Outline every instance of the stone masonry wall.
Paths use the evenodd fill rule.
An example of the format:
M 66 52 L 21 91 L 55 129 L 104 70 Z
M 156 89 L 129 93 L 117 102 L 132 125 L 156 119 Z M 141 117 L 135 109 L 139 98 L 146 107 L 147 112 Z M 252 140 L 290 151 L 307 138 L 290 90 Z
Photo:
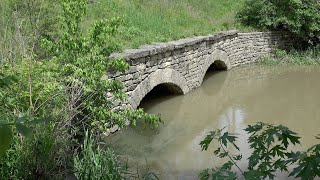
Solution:
M 125 91 L 129 97 L 127 102 L 120 104 L 116 104 L 117 108 L 123 109 L 127 107 L 137 108 L 144 97 L 149 92 L 156 86 L 160 84 L 166 84 L 178 93 L 184 94 L 200 86 L 209 67 L 214 64 L 223 69 L 227 70 L 240 65 L 255 62 L 261 57 L 270 54 L 275 46 L 285 47 L 290 46 L 294 43 L 292 37 L 282 32 L 263 32 L 243 33 L 233 30 L 212 35 L 189 38 L 179 40 L 166 43 L 160 43 L 142 46 L 140 49 L 130 49 L 120 53 L 111 54 L 111 58 L 116 58 L 121 57 L 126 59 L 130 66 L 129 70 L 123 74 L 115 74 L 110 76 L 123 82 L 125 86 Z

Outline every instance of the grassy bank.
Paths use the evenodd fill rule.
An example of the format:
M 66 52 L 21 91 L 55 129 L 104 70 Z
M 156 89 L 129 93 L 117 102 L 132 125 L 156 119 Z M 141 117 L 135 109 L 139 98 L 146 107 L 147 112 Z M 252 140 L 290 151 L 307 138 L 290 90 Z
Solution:
M 88 11 L 83 26 L 85 30 L 96 20 L 119 16 L 123 18 L 124 24 L 121 28 L 122 32 L 116 39 L 123 49 L 128 48 L 135 48 L 144 44 L 149 44 L 153 42 L 163 42 L 196 35 L 205 35 L 219 31 L 233 29 L 245 30 L 246 28 L 235 22 L 235 15 L 244 4 L 244 0 L 217 0 L 213 1 L 201 0 L 90 0 Z M 1 13 L 0 27 L 4 27 L 0 31 L 1 37 L 5 37 L 0 40 L 0 45 L 7 48 L 13 45 L 19 45 L 19 33 L 16 28 L 12 27 L 13 24 L 22 25 L 24 31 L 32 27 L 26 27 L 23 21 L 18 21 L 16 15 L 12 16 L 10 10 L 10 0 L 3 0 L 0 6 Z M 60 7 L 56 1 L 51 1 L 52 6 L 50 7 L 48 16 L 55 18 L 62 15 Z M 49 23 L 51 17 L 43 17 L 49 19 Z M 15 36 L 13 38 L 7 36 Z
M 91 22 L 95 19 L 109 18 L 113 16 L 123 16 L 125 23 L 122 36 L 118 39 L 124 48 L 128 48 L 137 47 L 143 44 L 148 44 L 154 42 L 166 41 L 197 35 L 204 35 L 219 31 L 231 29 L 246 29 L 235 22 L 235 15 L 244 3 L 244 0 L 219 0 L 215 1 L 199 0 L 107 0 L 103 1 L 98 1 L 90 5 L 89 11 L 87 19 L 87 23 Z
M 287 51 L 276 49 L 274 53 L 274 55 L 263 58 L 262 60 L 258 62 L 258 64 L 263 65 L 271 65 L 269 66 L 276 65 L 320 65 L 320 46 L 316 46 L 318 47 L 313 47 L 306 50 L 299 50 L 293 49 L 289 51 Z

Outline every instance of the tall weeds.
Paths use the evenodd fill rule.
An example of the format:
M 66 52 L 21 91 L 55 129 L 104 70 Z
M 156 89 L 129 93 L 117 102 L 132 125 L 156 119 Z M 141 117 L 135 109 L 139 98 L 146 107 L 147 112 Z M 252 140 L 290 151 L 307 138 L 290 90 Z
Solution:
M 259 61 L 258 60 L 258 64 L 269 65 L 289 65 L 287 64 L 296 65 L 320 65 L 320 46 L 316 46 L 318 47 L 310 47 L 310 48 L 306 50 L 302 50 L 292 49 L 288 51 L 283 50 L 279 49 L 275 49 L 274 54 L 270 56 L 265 57 Z
M 124 169 L 120 165 L 118 158 L 115 154 L 111 149 L 101 149 L 94 141 L 93 136 L 86 131 L 83 145 L 81 147 L 81 153 L 75 156 L 74 161 L 74 168 L 75 176 L 80 180 L 85 180 L 89 179 L 94 180 L 99 180 L 103 179 L 108 180 L 116 180 L 122 178 L 121 173 Z

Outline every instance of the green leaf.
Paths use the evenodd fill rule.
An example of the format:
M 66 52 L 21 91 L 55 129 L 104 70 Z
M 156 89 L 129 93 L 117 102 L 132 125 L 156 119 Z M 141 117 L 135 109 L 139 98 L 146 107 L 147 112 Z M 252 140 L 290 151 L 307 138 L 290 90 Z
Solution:
M 249 169 L 253 168 L 255 166 L 259 163 L 260 159 L 260 157 L 259 153 L 255 152 L 248 158 L 249 160 Z
M 2 126 L 6 124 L 6 122 L 2 120 L 0 120 L 0 126 Z
M 215 155 L 218 155 L 220 152 L 221 148 L 219 148 L 221 147 L 217 148 L 214 152 Z
M 245 128 L 245 132 L 246 130 L 250 135 L 250 133 L 254 133 L 257 132 L 262 129 L 262 127 L 266 124 L 262 123 L 258 123 L 252 126 L 250 125 L 247 126 L 249 127 Z
M 222 170 L 226 170 L 230 171 L 233 164 L 231 161 L 227 161 L 229 162 L 224 163 L 221 167 Z
M 284 144 L 285 148 L 287 148 L 289 144 L 289 141 L 291 141 L 291 143 L 295 145 L 296 144 L 300 144 L 300 140 L 299 142 L 300 137 L 295 135 L 297 134 L 296 133 L 289 130 L 283 130 L 282 136 L 283 140 L 282 138 L 282 143 Z
M 233 144 L 234 147 L 238 150 L 240 150 L 238 146 L 235 144 L 237 137 L 236 135 L 228 132 L 225 132 L 219 139 L 223 145 L 227 147 L 228 143 L 228 142 L 232 144 Z
M 205 150 L 207 150 L 209 146 L 209 145 L 212 141 L 213 139 L 217 138 L 218 134 L 219 136 L 220 130 L 215 130 L 217 131 L 211 131 L 210 134 L 208 134 L 204 140 L 200 142 L 200 145 L 202 149 L 202 151 Z
M 2 125 L 1 127 L 0 125 L 0 157 L 3 156 L 10 147 L 10 145 L 12 140 L 13 134 L 12 136 L 12 131 L 11 127 L 6 125 Z
M 261 179 L 262 176 L 263 178 L 263 173 L 259 171 L 255 170 L 252 170 L 244 172 L 243 177 L 244 175 L 245 179 L 251 180 L 256 179 Z
M 237 175 L 236 173 L 231 171 L 231 168 L 233 164 L 231 161 L 229 161 L 225 163 L 220 167 L 214 170 L 213 169 L 212 178 L 214 180 L 221 180 L 219 179 L 228 180 L 232 180 L 237 179 Z
M 221 152 L 218 156 L 218 157 L 223 158 L 228 156 L 230 154 L 227 152 Z
M 238 161 L 242 159 L 242 155 L 241 154 L 239 155 L 234 156 L 234 160 Z
M 300 158 L 302 158 L 307 155 L 304 153 L 302 153 L 298 151 L 299 152 L 290 152 L 286 154 L 288 158 L 287 162 L 291 164 L 296 162 L 300 160 Z
M 41 118 L 39 119 L 35 119 L 31 121 L 25 123 L 25 125 L 34 125 L 44 123 L 49 121 L 49 120 L 45 118 Z
M 18 132 L 22 135 L 26 137 L 31 137 L 32 133 L 31 129 L 27 127 L 24 125 L 20 124 L 16 124 L 16 128 Z
M 20 117 L 20 118 L 16 120 L 16 123 L 21 123 L 25 121 L 29 116 L 22 116 L 24 117 Z
M 282 171 L 287 171 L 287 165 L 286 161 L 285 161 L 278 159 L 277 161 L 273 163 L 274 168 L 276 169 L 280 169 Z
M 227 147 L 227 144 L 228 140 L 227 142 L 228 134 L 230 133 L 226 132 L 220 137 L 219 141 L 220 140 L 223 145 Z
M 205 169 L 201 171 L 199 175 L 200 180 L 208 180 L 210 176 L 209 173 L 209 169 Z

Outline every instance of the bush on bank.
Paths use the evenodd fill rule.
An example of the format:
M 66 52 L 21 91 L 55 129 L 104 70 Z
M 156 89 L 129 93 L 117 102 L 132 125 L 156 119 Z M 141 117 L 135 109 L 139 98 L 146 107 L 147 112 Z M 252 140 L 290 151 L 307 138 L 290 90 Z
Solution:
M 108 78 L 108 71 L 123 72 L 129 67 L 123 59 L 108 59 L 109 55 L 118 48 L 117 44 L 113 39 L 122 23 L 121 18 L 112 18 L 108 20 L 96 21 L 86 34 L 82 27 L 83 17 L 87 14 L 88 0 L 62 0 L 59 5 L 62 10 L 59 14 L 58 21 L 51 21 L 52 15 L 45 10 L 50 7 L 49 1 L 35 0 L 29 0 L 28 3 L 17 1 L 10 1 L 12 10 L 10 12 L 13 20 L 20 24 L 18 43 L 24 51 L 18 56 L 14 57 L 9 53 L 4 55 L 0 62 L 0 100 L 1 104 L 0 111 L 0 156 L 0 179 L 62 179 L 76 171 L 76 175 L 85 179 L 121 173 L 118 168 L 112 169 L 104 165 L 110 164 L 116 167 L 120 165 L 113 151 L 100 148 L 98 142 L 102 139 L 101 135 L 110 133 L 109 128 L 117 124 L 121 129 L 128 120 L 133 124 L 138 120 L 143 120 L 150 127 L 157 127 L 161 121 L 157 115 L 149 115 L 140 110 L 131 110 L 131 109 L 112 111 L 115 101 L 124 101 L 126 97 L 123 91 L 123 85 L 117 80 Z M 44 17 L 46 22 L 52 22 L 57 29 L 52 29 L 47 26 L 41 26 Z M 48 28 L 48 33 L 42 34 L 43 28 Z M 100 161 L 95 161 L 97 156 L 105 158 Z M 12 83 L 8 77 L 17 77 Z M 93 136 L 88 137 L 85 131 L 89 131 Z M 45 122 L 39 123 L 42 118 Z M 88 139 L 95 139 L 89 142 Z
M 320 42 L 320 5 L 319 1 L 311 0 L 247 0 L 242 10 L 238 13 L 237 17 L 244 25 L 254 27 L 260 29 L 267 30 L 282 30 L 287 31 L 295 35 L 302 40 L 311 44 L 316 44 Z

